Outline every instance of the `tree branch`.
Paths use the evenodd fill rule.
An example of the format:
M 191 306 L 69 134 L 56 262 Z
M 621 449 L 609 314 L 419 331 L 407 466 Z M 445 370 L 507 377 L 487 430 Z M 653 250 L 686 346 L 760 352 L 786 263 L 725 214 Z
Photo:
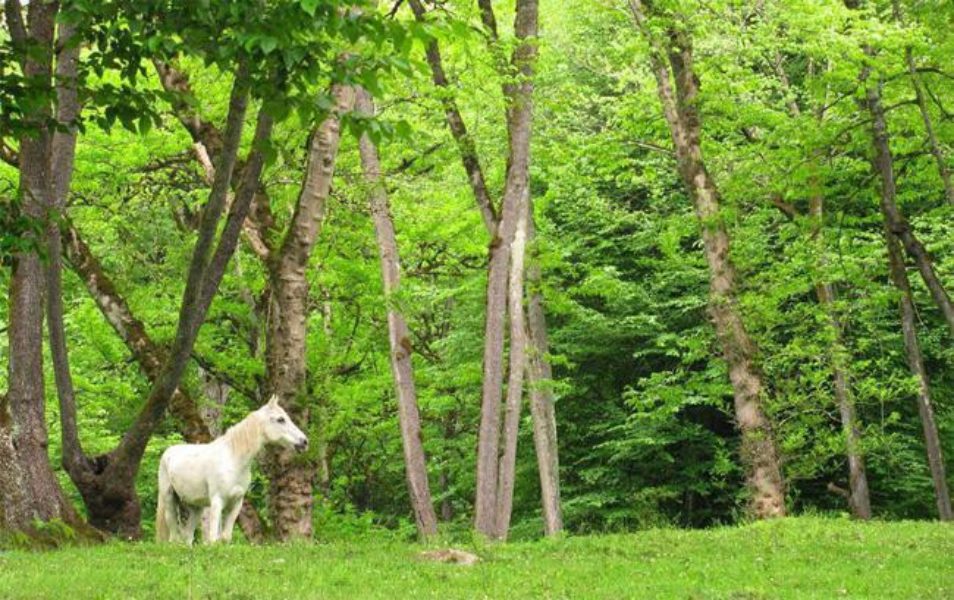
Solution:
M 260 396 L 255 389 L 244 384 L 234 377 L 230 375 L 211 361 L 193 351 L 191 357 L 195 362 L 216 379 L 226 384 L 250 400 L 258 402 Z
M 491 236 L 495 235 L 499 219 L 489 192 L 474 140 L 469 134 L 461 113 L 451 93 L 448 79 L 444 70 L 439 44 L 436 39 L 431 39 L 426 48 L 426 59 L 431 69 L 433 83 L 442 91 L 441 100 L 445 113 L 445 120 L 458 146 L 461 160 L 486 227 Z M 426 19 L 426 12 L 420 0 L 408 0 L 417 21 L 423 23 Z
M 794 221 L 799 214 L 795 206 L 789 203 L 785 202 L 780 194 L 772 194 L 770 197 L 770 202 L 781 212 L 786 216 L 789 221 Z

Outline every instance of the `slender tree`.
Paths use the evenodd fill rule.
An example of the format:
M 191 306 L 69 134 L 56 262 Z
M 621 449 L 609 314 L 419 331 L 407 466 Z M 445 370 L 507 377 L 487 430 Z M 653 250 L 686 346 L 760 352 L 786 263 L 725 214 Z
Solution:
M 814 284 L 817 301 L 824 311 L 831 330 L 832 340 L 828 353 L 831 366 L 833 389 L 843 431 L 849 472 L 849 505 L 854 516 L 865 521 L 872 516 L 868 481 L 861 441 L 861 431 L 853 394 L 849 383 L 850 375 L 844 340 L 844 329 L 836 309 L 835 285 L 826 278 L 829 268 L 825 231 L 825 198 L 823 186 L 819 180 L 817 163 L 821 157 L 819 152 L 814 152 L 810 163 L 812 171 L 809 181 L 810 192 L 808 216 L 811 220 L 810 237 L 815 240 L 819 275 Z M 796 119 L 802 118 L 802 111 L 795 97 L 780 54 L 776 51 L 772 64 L 783 88 L 789 95 L 788 109 L 791 116 Z M 776 204 L 790 220 L 798 216 L 795 207 L 778 201 Z M 824 108 L 818 108 L 814 114 L 815 122 L 820 123 L 824 117 Z
M 560 493 L 559 461 L 554 391 L 552 385 L 552 372 L 549 357 L 549 345 L 542 287 L 542 270 L 537 256 L 531 254 L 527 271 L 527 292 L 528 374 L 530 407 L 533 423 L 533 437 L 538 466 L 545 535 L 555 535 L 562 531 L 563 527 Z M 534 224 L 532 202 L 528 199 L 526 205 L 527 215 L 526 220 L 528 245 L 532 244 L 536 234 Z
M 866 67 L 862 74 L 862 82 L 866 87 L 865 104 L 872 120 L 873 165 L 881 182 L 881 203 L 891 279 L 901 296 L 900 301 L 902 328 L 908 365 L 918 384 L 917 403 L 923 431 L 928 461 L 934 485 L 936 502 L 940 519 L 946 521 L 954 518 L 939 434 L 933 410 L 929 381 L 917 335 L 915 306 L 901 248 L 901 235 L 895 227 L 897 214 L 895 209 L 896 185 L 893 160 L 884 109 L 882 105 L 880 82 L 872 81 L 870 70 Z
M 750 509 L 754 516 L 761 518 L 784 516 L 786 512 L 783 481 L 772 428 L 763 406 L 766 389 L 755 360 L 757 350 L 743 323 L 735 294 L 737 275 L 729 253 L 730 240 L 725 222 L 720 212 L 721 198 L 716 184 L 706 168 L 701 147 L 701 120 L 697 104 L 700 82 L 693 66 L 693 48 L 689 33 L 681 26 L 669 23 L 664 38 L 657 35 L 653 20 L 659 15 L 648 12 L 641 0 L 629 0 L 629 7 L 638 28 L 649 44 L 649 53 L 652 70 L 657 82 L 657 91 L 676 152 L 678 170 L 693 201 L 700 224 L 710 276 L 709 308 L 728 368 L 734 393 L 736 422 L 742 436 L 741 450 L 748 486 L 751 492 Z
M 508 310 L 510 317 L 509 375 L 506 395 L 503 428 L 501 433 L 502 449 L 498 469 L 498 491 L 496 511 L 496 538 L 507 539 L 512 511 L 518 433 L 523 399 L 523 379 L 528 366 L 527 359 L 527 337 L 524 304 L 524 262 L 527 234 L 529 188 L 527 188 L 521 201 L 520 212 L 512 244 L 508 286 Z
M 413 350 L 411 332 L 400 309 L 399 297 L 401 272 L 397 240 L 377 148 L 367 132 L 360 136 L 359 149 L 364 177 L 369 190 L 370 210 L 376 234 L 387 312 L 391 367 L 397 398 L 407 482 L 418 533 L 424 539 L 437 534 L 437 520 L 430 491 L 425 454 L 422 442 L 421 424 L 412 363 Z M 360 116 L 370 117 L 374 116 L 374 104 L 369 92 L 363 88 L 356 87 L 356 109 Z

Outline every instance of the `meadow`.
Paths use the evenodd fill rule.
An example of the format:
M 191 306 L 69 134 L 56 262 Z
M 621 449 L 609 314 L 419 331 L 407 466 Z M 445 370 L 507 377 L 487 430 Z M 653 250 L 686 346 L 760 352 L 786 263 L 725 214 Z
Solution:
M 655 529 L 624 535 L 584 536 L 495 545 L 477 544 L 453 545 L 477 554 L 481 560 L 472 566 L 432 562 L 420 558 L 425 547 L 384 536 L 328 543 L 253 546 L 247 545 L 182 547 L 149 543 L 113 543 L 91 548 L 69 548 L 39 553 L 16 551 L 0 554 L 0 595 L 4 598 L 236 598 L 310 598 L 333 599 L 374 598 L 779 598 L 954 598 L 954 527 L 930 522 L 860 523 L 848 520 L 805 517 L 704 530 Z

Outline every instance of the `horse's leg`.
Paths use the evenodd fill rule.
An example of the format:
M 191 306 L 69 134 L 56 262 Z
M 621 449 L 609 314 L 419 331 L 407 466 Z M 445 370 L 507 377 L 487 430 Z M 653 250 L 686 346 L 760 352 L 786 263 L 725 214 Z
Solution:
M 179 514 L 176 496 L 169 490 L 160 491 L 156 521 L 157 541 L 175 541 L 180 531 Z
M 187 545 L 192 546 L 194 541 L 195 532 L 201 516 L 201 510 L 200 508 L 189 506 L 191 507 L 186 508 L 188 515 L 186 523 L 183 525 L 182 536 Z
M 227 506 L 227 511 L 222 526 L 221 539 L 227 542 L 231 541 L 234 525 L 241 509 L 243 500 L 243 497 L 234 498 L 231 503 Z
M 156 541 L 161 542 L 173 541 L 178 531 L 178 516 L 176 495 L 172 488 L 165 454 L 160 460 L 158 475 L 158 486 L 156 520 Z
M 209 508 L 207 507 L 202 510 L 200 523 L 202 534 L 203 540 L 209 540 L 211 535 L 210 524 L 210 518 L 211 514 Z
M 215 495 L 210 499 L 209 512 L 209 535 L 205 542 L 210 544 L 215 542 L 219 539 L 222 516 L 224 501 L 219 495 Z

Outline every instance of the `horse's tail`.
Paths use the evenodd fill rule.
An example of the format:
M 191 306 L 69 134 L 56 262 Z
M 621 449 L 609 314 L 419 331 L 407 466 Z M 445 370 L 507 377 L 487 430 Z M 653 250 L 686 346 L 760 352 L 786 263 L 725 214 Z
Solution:
M 167 518 L 167 508 L 176 509 L 174 494 L 169 480 L 168 473 L 164 457 L 160 461 L 158 480 L 158 489 L 155 524 L 156 523 L 156 542 L 165 542 L 170 540 L 170 524 Z

